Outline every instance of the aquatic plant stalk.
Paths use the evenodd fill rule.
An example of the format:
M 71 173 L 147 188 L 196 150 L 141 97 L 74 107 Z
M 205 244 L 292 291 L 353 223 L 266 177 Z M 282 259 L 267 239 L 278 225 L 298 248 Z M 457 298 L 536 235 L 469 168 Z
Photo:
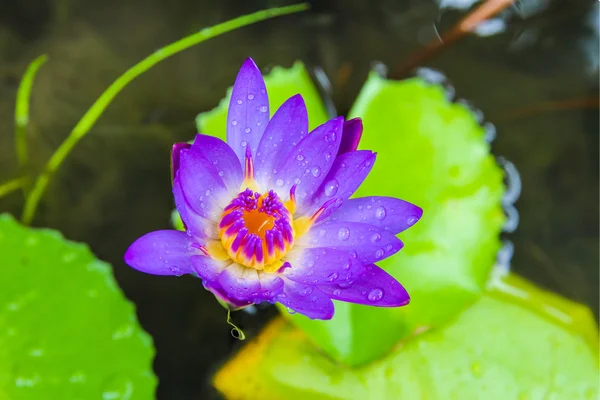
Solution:
M 0 198 L 11 193 L 16 190 L 22 187 L 24 183 L 25 178 L 17 178 L 6 182 L 2 184 L 0 184 Z
M 47 61 L 48 57 L 45 54 L 38 57 L 29 64 L 21 81 L 18 89 L 16 102 L 15 115 L 15 143 L 19 166 L 19 175 L 24 177 L 21 187 L 26 198 L 30 185 L 31 173 L 29 165 L 27 138 L 27 129 L 29 121 L 29 107 L 30 97 L 34 79 L 41 66 Z
M 520 108 L 511 110 L 495 118 L 496 121 L 500 121 L 516 119 L 535 115 L 547 112 L 561 111 L 576 110 L 588 108 L 596 108 L 600 107 L 600 102 L 597 96 L 590 96 L 592 97 L 564 99 L 566 100 L 548 101 Z
M 270 18 L 303 11 L 308 9 L 308 3 L 301 4 L 264 10 L 240 17 L 203 29 L 198 32 L 179 40 L 156 51 L 132 67 L 111 84 L 94 103 L 72 130 L 66 140 L 61 144 L 48 161 L 43 171 L 36 180 L 33 187 L 26 200 L 22 216 L 22 222 L 26 224 L 30 223 L 34 216 L 39 202 L 45 191 L 51 178 L 76 144 L 91 128 L 116 95 L 132 81 L 137 77 L 161 61 L 169 57 L 187 49 L 194 45 L 244 26 L 250 25 Z

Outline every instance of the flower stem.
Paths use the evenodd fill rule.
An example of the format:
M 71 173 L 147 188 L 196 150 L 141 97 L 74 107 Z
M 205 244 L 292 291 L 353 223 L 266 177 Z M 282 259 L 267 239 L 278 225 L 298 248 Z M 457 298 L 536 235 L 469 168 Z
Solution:
M 242 341 L 246 339 L 244 332 L 234 324 L 231 320 L 231 310 L 227 308 L 227 322 L 232 328 L 231 335 L 235 338 Z
M 31 91 L 36 74 L 43 64 L 47 61 L 48 57 L 45 54 L 38 57 L 29 64 L 23 76 L 18 89 L 16 101 L 15 116 L 15 142 L 16 150 L 19 166 L 19 175 L 24 178 L 21 187 L 26 198 L 30 187 L 31 171 L 29 165 L 27 137 L 27 129 L 29 121 L 29 107 Z
M 116 95 L 128 84 L 140 75 L 161 61 L 190 47 L 217 36 L 247 25 L 275 17 L 302 11 L 309 9 L 307 3 L 264 10 L 240 17 L 203 29 L 198 32 L 179 40 L 156 51 L 129 69 L 109 86 L 88 110 L 72 130 L 67 138 L 57 149 L 47 163 L 43 171 L 37 178 L 31 191 L 27 197 L 21 219 L 24 224 L 29 224 L 33 218 L 40 200 L 44 193 L 51 178 L 76 144 L 91 128 Z

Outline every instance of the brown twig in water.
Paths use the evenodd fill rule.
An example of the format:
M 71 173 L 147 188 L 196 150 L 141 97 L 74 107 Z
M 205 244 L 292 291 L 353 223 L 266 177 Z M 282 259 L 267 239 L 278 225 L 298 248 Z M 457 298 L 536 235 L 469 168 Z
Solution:
M 396 79 L 403 78 L 409 71 L 418 66 L 435 55 L 448 46 L 471 32 L 482 22 L 496 15 L 510 5 L 514 3 L 514 0 L 487 0 L 480 6 L 461 20 L 449 31 L 443 34 L 440 39 L 429 42 L 423 49 L 411 57 L 404 63 L 394 70 L 390 77 Z
M 555 101 L 549 101 L 518 109 L 511 110 L 495 119 L 497 121 L 510 120 L 553 111 L 559 111 L 574 110 L 588 108 L 596 108 L 600 107 L 600 100 L 595 96 L 592 97 L 571 99 Z
M 345 60 L 340 66 L 336 73 L 334 83 L 335 81 L 335 87 L 339 88 L 343 88 L 347 84 L 352 72 L 353 68 L 353 64 Z

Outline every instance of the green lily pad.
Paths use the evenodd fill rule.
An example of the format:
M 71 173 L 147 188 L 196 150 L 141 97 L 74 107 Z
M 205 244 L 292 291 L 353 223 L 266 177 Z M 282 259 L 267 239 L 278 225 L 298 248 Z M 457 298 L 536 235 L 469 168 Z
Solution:
M 303 332 L 279 318 L 219 371 L 214 380 L 215 386 L 228 398 L 234 399 L 339 400 L 387 399 L 472 400 L 597 399 L 599 394 L 597 347 L 588 345 L 586 337 L 590 332 L 583 333 L 579 326 L 592 327 L 596 344 L 599 336 L 593 318 L 587 308 L 536 288 L 521 278 L 509 277 L 511 291 L 490 291 L 445 327 L 435 329 L 400 343 L 387 355 L 379 360 L 360 367 L 348 367 L 333 361 L 315 347 Z
M 141 328 L 136 319 L 133 305 L 125 299 L 114 279 L 109 265 L 96 259 L 85 245 L 67 241 L 58 232 L 44 229 L 30 229 L 19 224 L 11 217 L 5 214 L 0 217 L 0 399 L 102 399 L 106 400 L 153 399 L 157 380 L 151 371 L 154 352 L 151 338 Z
M 503 172 L 497 165 L 484 138 L 484 130 L 465 106 L 448 101 L 442 87 L 429 84 L 418 78 L 401 81 L 388 81 L 371 72 L 349 116 L 363 118 L 364 130 L 360 148 L 373 150 L 379 154 L 373 170 L 354 197 L 378 195 L 397 197 L 418 205 L 425 211 L 422 219 L 399 237 L 406 243 L 402 251 L 378 264 L 401 282 L 411 295 L 411 303 L 403 308 L 388 309 L 336 302 L 336 312 L 332 321 L 313 321 L 299 315 L 292 316 L 292 321 L 299 326 L 332 357 L 351 365 L 357 365 L 374 360 L 388 352 L 395 343 L 418 332 L 443 324 L 477 299 L 482 293 L 500 246 L 499 235 L 504 221 L 501 200 L 504 191 Z

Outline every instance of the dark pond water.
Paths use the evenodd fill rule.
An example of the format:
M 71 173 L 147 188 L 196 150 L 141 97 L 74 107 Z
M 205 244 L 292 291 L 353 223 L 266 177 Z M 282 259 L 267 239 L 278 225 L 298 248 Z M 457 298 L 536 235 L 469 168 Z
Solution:
M 168 164 L 170 144 L 190 138 L 194 133 L 194 115 L 215 106 L 233 80 L 241 61 L 250 54 L 262 66 L 291 65 L 296 58 L 323 69 L 333 83 L 332 99 L 339 113 L 347 112 L 374 60 L 394 68 L 437 34 L 453 25 L 465 11 L 439 9 L 439 5 L 466 4 L 470 1 L 394 0 L 322 0 L 309 12 L 265 22 L 212 40 L 162 63 L 127 87 L 69 158 L 46 195 L 34 225 L 60 229 L 68 238 L 89 243 L 96 254 L 114 265 L 115 275 L 129 298 L 137 304 L 140 322 L 154 337 L 157 350 L 155 369 L 161 381 L 157 395 L 162 399 L 218 398 L 208 384 L 209 376 L 239 345 L 230 335 L 223 310 L 194 278 L 167 279 L 139 274 L 123 265 L 122 255 L 128 244 L 145 232 L 165 227 L 172 206 Z M 546 287 L 590 305 L 598 316 L 598 120 L 598 3 L 594 1 L 523 0 L 503 14 L 504 31 L 487 37 L 473 35 L 427 61 L 426 65 L 443 71 L 453 83 L 459 97 L 469 99 L 498 129 L 492 151 L 512 161 L 521 173 L 523 191 L 517 205 L 521 218 L 517 231 L 506 236 L 516 245 L 512 269 Z M 95 98 L 126 68 L 159 47 L 199 28 L 266 7 L 293 3 L 288 1 L 113 0 L 77 2 L 65 0 L 0 1 L 0 128 L 0 179 L 5 180 L 16 176 L 12 121 L 16 88 L 27 63 L 43 52 L 52 58 L 39 75 L 33 94 L 31 142 L 35 165 L 40 168 Z M 267 307 L 254 316 L 236 315 L 237 320 L 251 338 L 275 312 Z M 18 193 L 1 200 L 0 210 L 19 213 L 21 200 Z

